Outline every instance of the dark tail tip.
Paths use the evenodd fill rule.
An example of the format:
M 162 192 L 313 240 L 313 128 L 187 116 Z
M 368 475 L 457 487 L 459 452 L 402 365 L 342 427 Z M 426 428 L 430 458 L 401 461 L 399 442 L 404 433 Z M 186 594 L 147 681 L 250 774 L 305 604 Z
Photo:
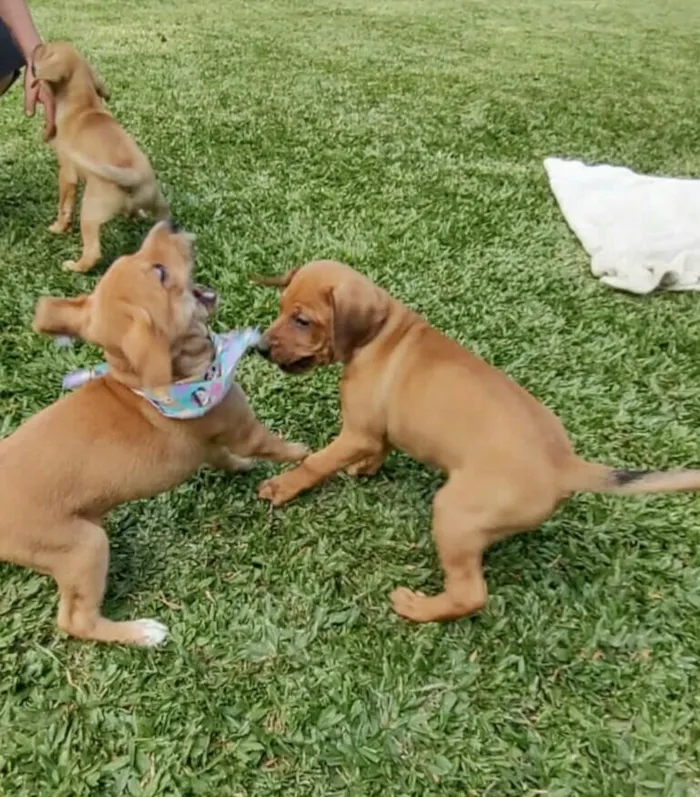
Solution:
M 181 226 L 177 223 L 173 217 L 169 216 L 165 221 L 168 229 L 171 233 L 177 233 L 181 231 Z
M 650 473 L 650 471 L 613 471 L 614 484 L 617 486 L 624 486 L 642 479 Z

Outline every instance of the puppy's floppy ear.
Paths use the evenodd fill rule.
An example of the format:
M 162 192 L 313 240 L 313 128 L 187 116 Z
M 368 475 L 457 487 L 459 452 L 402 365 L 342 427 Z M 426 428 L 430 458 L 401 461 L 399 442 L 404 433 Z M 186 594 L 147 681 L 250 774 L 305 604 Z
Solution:
M 361 278 L 345 281 L 330 291 L 330 300 L 332 308 L 332 350 L 335 361 L 348 362 L 356 349 L 369 343 L 379 332 L 386 320 L 389 310 L 389 299 L 385 293 L 368 280 Z
M 287 272 L 286 274 L 279 276 L 273 276 L 255 275 L 251 276 L 251 280 L 253 283 L 261 286 L 285 288 L 290 284 L 300 267 L 295 267 Z
M 110 99 L 110 93 L 104 82 L 93 71 L 93 78 L 97 94 L 107 103 Z
M 150 388 L 166 386 L 172 382 L 172 369 L 170 347 L 168 342 L 164 335 L 156 330 L 148 313 L 140 308 L 135 308 L 132 313 L 131 321 L 118 345 L 133 371 L 138 375 L 141 386 Z
M 105 84 L 92 67 L 86 61 L 85 65 L 94 86 L 95 90 L 99 97 L 108 102 L 110 98 L 110 94 Z
M 39 300 L 36 307 L 32 326 L 35 332 L 53 335 L 66 335 L 85 339 L 90 320 L 89 296 L 85 295 L 74 298 L 58 298 L 46 297 Z

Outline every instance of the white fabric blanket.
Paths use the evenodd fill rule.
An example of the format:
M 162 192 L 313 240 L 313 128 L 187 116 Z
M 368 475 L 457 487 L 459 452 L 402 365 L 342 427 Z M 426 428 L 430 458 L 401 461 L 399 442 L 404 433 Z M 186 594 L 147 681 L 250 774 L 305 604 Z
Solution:
M 590 256 L 592 273 L 608 286 L 638 294 L 646 294 L 659 287 L 675 290 L 700 290 L 700 180 L 669 178 L 639 175 L 627 168 L 607 165 L 588 165 L 578 161 L 547 158 L 544 163 L 552 191 L 568 224 Z

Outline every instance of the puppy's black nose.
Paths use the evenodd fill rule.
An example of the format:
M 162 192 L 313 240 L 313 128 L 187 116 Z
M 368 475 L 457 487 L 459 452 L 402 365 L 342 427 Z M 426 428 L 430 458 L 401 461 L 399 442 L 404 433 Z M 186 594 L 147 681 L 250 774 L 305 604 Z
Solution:
M 263 335 L 259 340 L 255 346 L 255 350 L 261 355 L 267 359 L 269 359 L 270 355 L 270 347 L 269 343 Z

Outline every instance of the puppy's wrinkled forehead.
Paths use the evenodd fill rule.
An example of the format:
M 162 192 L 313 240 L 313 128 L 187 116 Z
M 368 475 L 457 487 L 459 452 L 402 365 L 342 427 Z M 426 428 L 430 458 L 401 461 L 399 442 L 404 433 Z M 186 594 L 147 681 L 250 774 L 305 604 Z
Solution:
M 354 273 L 347 265 L 334 261 L 320 260 L 308 263 L 297 270 L 280 297 L 280 304 L 282 312 L 293 312 L 295 308 L 301 308 L 312 309 L 320 303 L 327 304 L 332 291 L 344 281 L 351 278 Z
M 32 70 L 37 77 L 36 71 L 42 72 L 46 68 L 59 69 L 62 75 L 67 75 L 75 69 L 81 61 L 81 57 L 77 51 L 70 43 L 63 41 L 52 41 L 37 45 L 32 54 Z M 48 75 L 49 80 L 53 75 L 53 73 Z M 38 77 L 44 77 L 40 73 Z
M 171 295 L 179 295 L 188 290 L 191 284 L 192 253 L 192 237 L 185 233 L 173 233 L 166 221 L 154 226 L 138 252 L 120 258 L 112 264 L 96 287 L 93 297 L 97 304 L 113 301 L 127 301 L 131 303 L 148 305 L 162 296 L 164 289 Z

